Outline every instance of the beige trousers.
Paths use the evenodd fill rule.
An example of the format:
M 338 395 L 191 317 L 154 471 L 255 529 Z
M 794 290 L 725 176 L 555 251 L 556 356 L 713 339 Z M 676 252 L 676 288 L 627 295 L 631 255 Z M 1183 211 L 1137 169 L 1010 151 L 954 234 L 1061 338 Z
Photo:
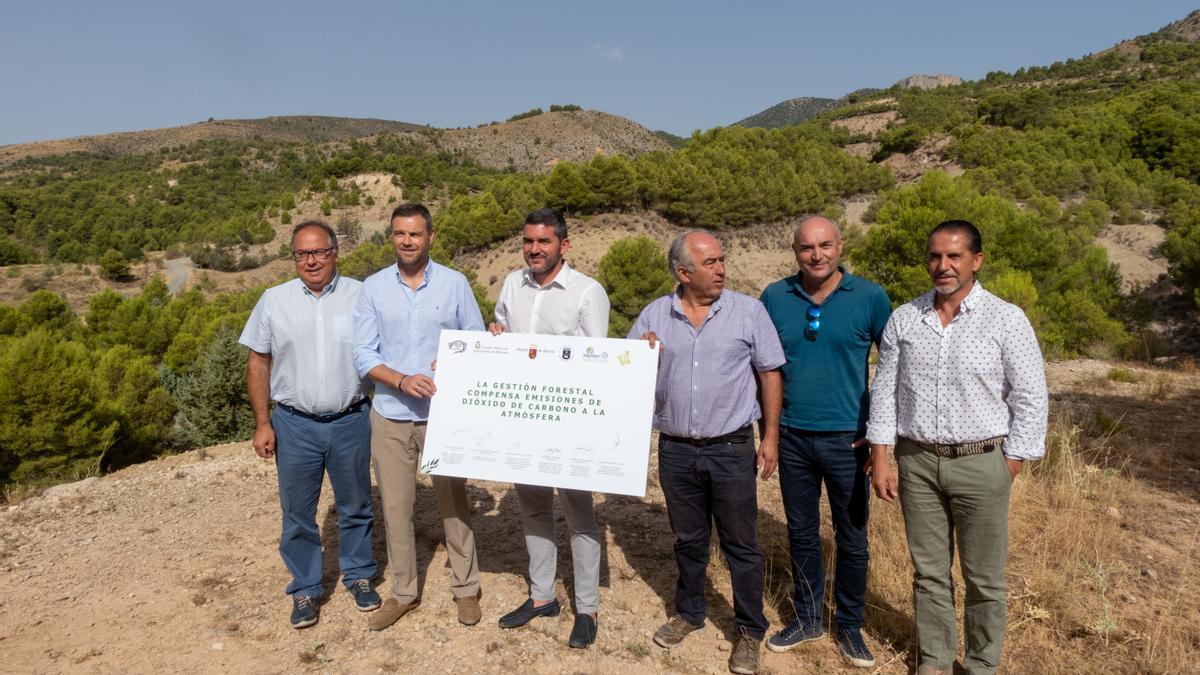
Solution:
M 385 418 L 371 410 L 371 455 L 381 496 L 393 595 L 404 605 L 419 599 L 415 536 L 413 520 L 417 470 L 424 443 L 426 426 L 424 422 L 400 421 Z M 452 592 L 455 597 L 469 597 L 479 594 L 479 573 L 474 533 L 471 528 L 471 515 L 466 493 L 466 479 L 438 476 L 432 476 L 432 482 L 443 521 L 447 554 L 453 575 Z

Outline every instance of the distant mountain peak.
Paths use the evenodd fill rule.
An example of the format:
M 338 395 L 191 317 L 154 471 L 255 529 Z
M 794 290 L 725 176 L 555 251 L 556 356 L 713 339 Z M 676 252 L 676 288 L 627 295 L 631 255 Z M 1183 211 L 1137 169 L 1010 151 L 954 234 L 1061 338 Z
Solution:
M 797 124 L 814 117 L 827 110 L 837 107 L 840 103 L 838 99 L 811 97 L 798 97 L 783 101 L 763 111 L 739 121 L 735 125 L 747 127 L 778 128 Z
M 932 89 L 945 86 L 954 86 L 962 83 L 962 79 L 958 76 L 943 74 L 915 74 L 900 80 L 893 85 L 905 88 Z
M 1200 10 L 1194 10 L 1182 19 L 1167 25 L 1158 31 L 1158 33 L 1177 37 L 1190 42 L 1195 42 L 1200 41 Z

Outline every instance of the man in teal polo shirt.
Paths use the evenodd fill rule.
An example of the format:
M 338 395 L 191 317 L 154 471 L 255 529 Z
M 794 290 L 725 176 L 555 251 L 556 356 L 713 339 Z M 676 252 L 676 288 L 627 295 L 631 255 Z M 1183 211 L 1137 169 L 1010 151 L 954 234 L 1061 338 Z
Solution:
M 793 245 L 799 273 L 771 284 L 760 297 L 778 331 L 788 363 L 782 367 L 783 397 L 779 446 L 780 483 L 788 526 L 796 618 L 768 640 L 767 648 L 780 653 L 822 636 L 824 578 L 819 531 L 819 502 L 823 481 L 828 493 L 837 547 L 834 591 L 837 644 L 841 654 L 852 666 L 872 667 L 875 659 L 861 637 L 868 568 L 867 529 L 869 485 L 864 469 L 870 451 L 864 436 L 869 411 L 868 362 L 872 343 L 877 346 L 892 309 L 887 295 L 878 285 L 845 271 L 839 264 L 843 244 L 837 223 L 819 215 L 804 218 L 796 228 Z

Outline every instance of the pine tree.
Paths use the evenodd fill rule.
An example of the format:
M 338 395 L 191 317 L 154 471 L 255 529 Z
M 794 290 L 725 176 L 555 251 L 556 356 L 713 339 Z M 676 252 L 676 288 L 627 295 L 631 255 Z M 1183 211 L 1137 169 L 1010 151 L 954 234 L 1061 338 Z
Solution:
M 597 279 L 605 288 L 611 304 L 609 327 L 609 336 L 614 337 L 625 337 L 633 322 L 649 302 L 671 291 L 676 284 L 669 270 L 667 259 L 653 240 L 645 236 L 630 239 L 623 239 L 614 243 L 600 261 Z
M 174 394 L 179 407 L 179 420 L 182 438 L 192 445 L 201 446 L 247 439 L 253 434 L 254 422 L 246 392 L 246 350 L 237 341 L 239 330 L 226 321 L 217 331 L 213 339 L 202 351 L 199 359 L 188 373 L 176 382 Z

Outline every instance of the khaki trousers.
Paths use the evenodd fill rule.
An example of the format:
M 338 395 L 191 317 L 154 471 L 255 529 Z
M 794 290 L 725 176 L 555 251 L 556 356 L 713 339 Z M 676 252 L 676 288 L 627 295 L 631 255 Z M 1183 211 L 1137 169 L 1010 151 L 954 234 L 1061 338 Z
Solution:
M 901 437 L 895 448 L 900 478 L 900 496 L 910 554 L 915 569 L 913 586 L 914 608 L 918 637 L 918 664 L 950 671 L 957 652 L 957 634 L 951 566 L 956 544 L 965 585 L 965 657 L 962 664 L 969 674 L 995 673 L 1001 657 L 1006 623 L 1005 568 L 1007 549 L 1008 510 L 1012 476 L 1000 450 L 954 458 L 942 458 Z
M 404 605 L 419 599 L 415 536 L 413 518 L 416 487 L 416 474 L 425 437 L 425 422 L 399 421 L 386 418 L 371 410 L 371 455 L 381 496 L 393 595 Z M 453 574 L 452 592 L 455 597 L 470 597 L 479 594 L 479 574 L 474 533 L 471 528 L 471 514 L 466 495 L 466 479 L 438 476 L 431 477 L 443 521 L 446 551 Z

